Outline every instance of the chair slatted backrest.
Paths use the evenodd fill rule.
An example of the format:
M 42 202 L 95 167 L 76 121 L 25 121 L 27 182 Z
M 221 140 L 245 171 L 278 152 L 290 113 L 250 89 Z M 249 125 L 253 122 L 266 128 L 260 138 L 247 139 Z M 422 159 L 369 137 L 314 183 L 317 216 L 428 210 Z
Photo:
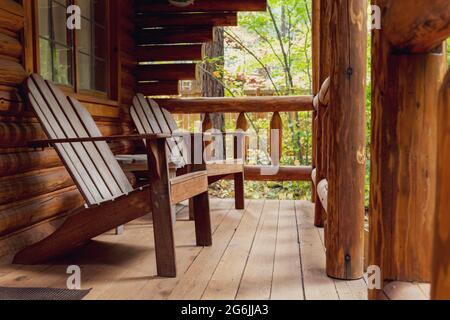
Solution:
M 137 129 L 140 134 L 152 134 L 161 133 L 172 134 L 179 129 L 171 113 L 161 107 L 153 100 L 141 94 L 137 94 L 134 98 L 132 107 L 130 109 L 130 113 Z M 184 157 L 183 150 L 185 147 L 181 138 L 169 138 L 166 143 L 170 153 L 170 160 L 180 167 L 186 164 Z
M 55 147 L 60 157 L 83 196 L 88 205 L 98 204 L 118 197 L 131 192 L 133 188 L 127 178 L 106 142 L 81 142 L 77 143 L 56 143 Z M 83 138 L 102 136 L 89 112 L 74 98 L 67 98 L 62 91 L 49 82 L 44 80 L 41 76 L 34 74 L 26 81 L 27 93 L 30 103 L 37 115 L 49 139 Z

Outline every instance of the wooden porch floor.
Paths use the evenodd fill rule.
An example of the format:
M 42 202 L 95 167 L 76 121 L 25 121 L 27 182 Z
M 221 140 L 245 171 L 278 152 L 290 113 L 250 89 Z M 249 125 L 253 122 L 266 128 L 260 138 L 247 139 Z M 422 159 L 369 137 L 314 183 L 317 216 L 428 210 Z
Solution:
M 123 235 L 104 234 L 65 257 L 46 265 L 36 266 L 1 266 L 0 271 L 0 286 L 19 287 L 41 287 L 64 288 L 68 276 L 66 272 L 67 266 L 72 264 L 81 266 L 81 283 L 83 289 L 93 288 L 86 299 L 281 299 L 367 299 L 367 289 L 364 280 L 350 281 L 340 281 L 328 278 L 325 273 L 325 254 L 323 242 L 323 230 L 313 227 L 313 204 L 304 201 L 247 200 L 245 210 L 234 210 L 233 200 L 212 199 L 211 203 L 213 223 L 213 246 L 208 248 L 195 247 L 194 223 L 187 220 L 188 212 L 186 206 L 179 212 L 175 229 L 178 277 L 171 279 L 157 277 L 155 261 L 152 225 L 150 218 L 143 218 L 127 225 Z

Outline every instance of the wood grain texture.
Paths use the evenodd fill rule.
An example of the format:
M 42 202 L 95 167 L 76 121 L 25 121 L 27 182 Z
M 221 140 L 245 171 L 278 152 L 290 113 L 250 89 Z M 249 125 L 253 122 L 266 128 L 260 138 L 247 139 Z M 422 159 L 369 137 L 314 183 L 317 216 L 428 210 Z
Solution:
M 54 150 L 34 150 L 26 147 L 28 141 L 45 137 L 43 130 L 29 107 L 21 89 L 22 83 L 27 74 L 35 71 L 32 51 L 35 44 L 34 24 L 31 20 L 32 10 L 32 1 L 19 1 L 5 0 L 0 2 L 0 174 L 4 180 L 14 176 L 18 178 L 8 187 L 4 185 L 0 196 L 12 201 L 0 205 L 1 234 L 6 237 L 13 231 L 21 245 L 17 246 L 15 241 L 7 241 L 1 250 L 13 253 L 31 243 L 30 240 L 35 238 L 30 228 L 35 224 L 38 230 L 40 223 L 45 224 L 53 218 L 63 217 L 67 212 L 83 205 L 84 201 L 73 185 L 68 186 L 67 174 L 57 174 L 62 164 Z M 86 93 L 80 94 L 69 94 L 81 99 L 94 117 L 103 135 L 125 134 L 131 131 L 129 119 L 120 105 L 121 97 L 112 95 L 110 99 L 98 98 Z M 111 49 L 117 55 L 111 55 L 112 60 L 118 59 L 116 64 L 124 67 L 119 70 L 111 69 L 111 75 L 118 71 L 117 85 L 120 89 L 122 80 L 131 86 L 133 81 L 128 77 L 130 73 L 121 73 L 132 69 L 137 60 L 131 56 L 137 51 L 126 47 L 122 48 L 119 44 L 129 40 L 123 35 L 134 33 L 131 19 L 134 15 L 130 1 L 120 0 L 111 0 L 116 6 L 121 5 L 120 18 L 117 24 L 120 34 L 112 32 Z M 114 153 L 132 153 L 136 147 L 128 142 L 110 144 Z M 10 188 L 15 185 L 24 193 L 13 195 Z M 132 51 L 126 55 L 124 50 Z M 121 80 L 121 74 L 126 75 Z M 134 95 L 134 88 L 130 94 Z M 49 187 L 46 191 L 44 185 Z M 37 235 L 42 233 L 36 231 Z
M 389 54 L 393 50 L 381 29 L 373 32 L 372 58 L 374 71 L 372 75 L 372 149 L 370 207 L 369 211 L 370 231 L 369 265 L 380 265 L 383 280 L 414 281 L 431 281 L 431 264 L 433 213 L 435 209 L 436 181 L 436 154 L 438 98 L 439 90 L 446 68 L 445 54 Z M 369 293 L 371 299 L 381 298 L 380 292 L 372 289 Z M 385 13 L 386 1 L 376 1 Z
M 238 0 L 220 0 L 212 2 L 208 0 L 198 0 L 188 6 L 177 6 L 169 4 L 163 0 L 157 0 L 152 2 L 151 4 L 144 0 L 137 0 L 137 11 L 141 13 L 170 12 L 192 12 L 237 11 L 265 11 L 267 7 L 267 0 L 248 0 L 244 1 Z
M 320 31 L 319 40 L 318 77 L 319 86 L 323 87 L 323 84 L 330 75 L 331 44 L 330 39 L 331 0 L 320 0 L 320 13 L 318 17 L 319 21 L 319 26 L 317 27 Z M 323 179 L 327 178 L 328 151 L 327 146 L 327 121 L 328 117 L 325 117 L 326 108 L 324 104 L 320 104 L 319 94 L 316 93 L 317 107 L 317 113 L 315 123 L 316 130 L 315 134 L 316 144 L 316 157 L 315 162 L 316 174 L 316 181 L 320 181 Z M 324 227 L 326 222 L 326 213 L 320 201 L 316 201 L 315 206 L 315 211 L 314 224 L 318 227 Z M 316 200 L 318 197 L 316 189 Z
M 440 105 L 438 113 L 438 131 L 437 139 L 438 143 L 437 172 L 436 212 L 436 218 L 434 226 L 434 248 L 432 277 L 431 298 L 446 300 L 450 299 L 450 257 L 447 253 L 450 249 L 450 216 L 447 211 L 450 206 L 448 194 L 450 186 L 448 179 L 450 175 L 448 164 L 450 160 L 450 130 L 449 126 L 450 112 L 450 71 L 448 71 L 442 86 L 440 94 Z
M 137 47 L 137 55 L 139 62 L 172 61 L 198 61 L 202 60 L 202 44 L 181 44 L 176 45 L 164 45 L 142 46 Z
M 228 113 L 255 112 L 310 111 L 314 110 L 312 103 L 313 96 L 294 96 L 292 97 L 256 97 L 234 98 L 195 98 L 173 99 L 154 99 L 158 104 L 172 113 L 216 113 L 223 112 Z
M 386 35 L 395 50 L 403 52 L 418 53 L 426 53 L 431 51 L 441 44 L 444 40 L 450 36 L 450 6 L 447 0 L 437 0 L 431 1 L 423 0 L 419 0 L 412 2 L 408 0 L 396 0 L 389 3 L 389 7 L 383 20 L 383 27 Z
M 136 18 L 136 23 L 139 28 L 159 27 L 178 26 L 237 26 L 237 12 L 207 12 L 205 13 L 175 13 L 153 14 L 149 14 Z
M 186 26 L 182 27 L 174 27 L 159 29 L 161 28 L 153 29 L 145 29 L 139 32 L 136 37 L 138 45 L 161 44 L 195 43 L 202 43 L 209 42 L 213 40 L 213 32 L 211 26 L 203 26 L 193 27 Z
M 135 219 L 145 215 L 151 211 L 148 189 L 136 191 L 127 196 L 106 203 L 101 206 L 96 206 L 88 209 L 82 208 L 70 214 L 61 227 L 49 236 L 19 252 L 15 256 L 14 263 L 19 264 L 34 264 L 45 261 L 51 257 L 57 256 L 79 245 L 92 238 Z
M 166 64 L 144 65 L 140 65 L 137 70 L 137 78 L 139 81 L 164 80 L 196 80 L 196 63 L 178 63 L 176 64 Z
M 330 113 L 330 139 L 329 150 L 328 203 L 326 230 L 327 244 L 327 274 L 332 277 L 340 279 L 357 279 L 363 277 L 364 231 L 364 188 L 365 166 L 365 104 L 367 20 L 367 1 L 342 0 L 332 6 L 330 33 L 331 41 L 331 65 L 330 100 L 332 105 L 329 109 Z

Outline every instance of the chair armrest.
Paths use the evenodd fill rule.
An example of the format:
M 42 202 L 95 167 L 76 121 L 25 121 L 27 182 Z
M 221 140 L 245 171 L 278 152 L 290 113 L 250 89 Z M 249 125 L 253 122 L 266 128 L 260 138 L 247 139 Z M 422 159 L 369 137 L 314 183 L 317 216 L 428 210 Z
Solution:
M 168 134 L 143 134 L 141 135 L 124 135 L 93 137 L 66 138 L 62 139 L 54 139 L 40 140 L 30 141 L 28 144 L 29 147 L 36 148 L 42 148 L 49 147 L 55 144 L 60 143 L 66 143 L 89 142 L 107 142 L 123 140 L 153 140 L 166 139 L 172 136 Z
M 234 136 L 238 137 L 245 136 L 249 136 L 249 134 L 245 132 L 199 132 L 195 133 L 189 132 L 185 132 L 183 133 L 174 133 L 173 132 L 172 137 L 176 138 L 179 137 L 184 137 L 188 135 L 189 137 L 189 135 L 192 137 L 199 136 L 203 137 L 204 136 L 224 136 L 222 135 Z

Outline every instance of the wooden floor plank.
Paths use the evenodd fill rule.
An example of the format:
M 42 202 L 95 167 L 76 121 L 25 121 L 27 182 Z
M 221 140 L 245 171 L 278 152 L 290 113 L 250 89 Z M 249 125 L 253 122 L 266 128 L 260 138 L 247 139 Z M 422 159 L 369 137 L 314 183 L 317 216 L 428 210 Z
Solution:
M 313 227 L 313 205 L 307 201 L 277 201 L 251 200 L 244 211 L 233 210 L 234 199 L 218 200 L 211 198 L 213 237 L 213 246 L 206 248 L 196 247 L 194 222 L 188 220 L 187 206 L 178 214 L 175 229 L 178 277 L 173 279 L 156 277 L 153 229 L 151 217 L 145 217 L 127 224 L 123 235 L 117 236 L 110 231 L 68 254 L 45 265 L 35 266 L 22 266 L 6 265 L 0 267 L 0 286 L 65 288 L 68 276 L 67 265 L 80 265 L 82 289 L 93 288 L 86 299 L 281 299 L 367 299 L 367 291 L 364 280 L 352 281 L 339 281 L 327 277 L 325 271 L 325 251 L 323 243 L 323 230 Z M 425 299 L 429 290 L 429 284 L 398 284 L 401 290 L 388 290 L 390 300 L 405 296 Z
M 424 293 L 417 283 L 412 282 L 394 281 L 385 284 L 384 291 L 385 295 L 391 300 L 427 300 L 429 299 Z
M 181 278 L 195 260 L 202 250 L 202 247 L 197 247 L 195 243 L 195 235 L 194 222 L 189 220 L 190 227 L 185 225 L 180 232 L 176 240 L 177 250 L 177 278 L 159 278 L 147 279 L 143 287 L 131 294 L 131 299 L 152 300 L 163 300 L 168 299 L 173 290 L 177 285 Z M 214 235 L 217 229 L 228 213 L 228 210 L 217 210 L 215 206 L 215 200 L 213 200 L 211 213 L 213 236 L 213 246 L 214 244 Z
M 214 234 L 214 245 L 211 247 L 203 248 L 198 256 L 180 280 L 170 296 L 169 299 L 178 300 L 199 300 L 201 297 L 216 268 L 235 232 L 244 214 L 245 210 L 235 210 L 230 207 L 227 215 Z M 246 209 L 249 203 L 247 200 L 246 205 Z
M 338 295 L 340 300 L 368 300 L 368 288 L 364 280 L 362 279 L 350 281 L 340 280 L 334 279 L 335 284 Z
M 298 240 L 298 233 L 295 212 L 295 201 L 281 201 L 280 206 L 275 258 L 272 285 L 271 300 L 304 300 L 303 287 L 303 283 L 300 259 L 300 248 Z
M 266 300 L 270 299 L 274 264 L 275 249 L 276 243 L 278 223 L 279 205 L 279 201 L 271 200 L 266 200 L 255 236 L 238 290 L 235 300 Z
M 302 270 L 303 274 L 303 280 L 306 300 L 337 300 L 339 299 L 334 282 L 331 278 L 327 277 L 325 267 L 325 252 L 320 237 L 318 229 L 314 227 L 313 220 L 313 216 L 312 203 L 305 201 L 296 201 L 296 211 L 300 244 Z
M 257 227 L 258 226 L 264 204 L 264 200 L 254 200 L 249 205 L 235 233 L 205 290 L 202 299 L 211 300 L 232 300 L 235 298 L 248 257 Z

